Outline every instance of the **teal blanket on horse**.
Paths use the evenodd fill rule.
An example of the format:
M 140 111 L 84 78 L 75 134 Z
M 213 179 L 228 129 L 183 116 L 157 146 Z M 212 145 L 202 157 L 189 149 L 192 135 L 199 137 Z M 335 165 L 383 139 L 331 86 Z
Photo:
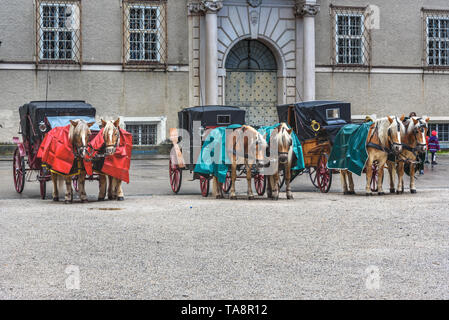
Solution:
M 202 146 L 201 151 L 195 166 L 194 172 L 202 174 L 217 176 L 219 183 L 224 183 L 226 179 L 226 175 L 228 170 L 228 166 L 231 162 L 227 156 L 225 148 L 226 144 L 226 129 L 233 129 L 241 127 L 241 125 L 231 125 L 227 127 L 219 127 L 212 130 L 207 137 Z
M 306 167 L 305 166 L 303 155 L 302 147 L 300 142 L 293 130 L 291 134 L 292 137 L 293 151 L 296 157 L 296 160 L 293 165 L 295 165 L 290 169 L 295 170 L 302 170 Z M 269 146 L 272 131 L 279 126 L 279 123 L 276 124 L 271 126 L 263 126 L 257 130 L 263 135 L 267 134 L 266 135 L 266 140 Z
M 367 122 L 360 124 L 349 124 L 340 129 L 335 139 L 333 147 L 326 166 L 330 169 L 346 169 L 355 174 L 360 176 L 362 172 L 368 157 L 366 149 L 366 141 L 370 126 L 372 125 L 372 122 Z

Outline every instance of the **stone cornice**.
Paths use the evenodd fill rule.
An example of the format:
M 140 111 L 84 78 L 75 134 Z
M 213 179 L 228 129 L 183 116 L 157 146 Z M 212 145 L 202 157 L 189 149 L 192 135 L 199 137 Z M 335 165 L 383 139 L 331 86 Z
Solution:
M 315 3 L 308 3 L 304 1 L 298 1 L 296 5 L 295 6 L 295 15 L 300 17 L 307 16 L 315 16 L 320 10 L 320 5 Z
M 191 2 L 187 4 L 189 16 L 190 15 L 198 15 L 208 13 L 215 13 L 219 11 L 223 6 L 223 2 L 220 0 L 202 0 L 198 2 Z

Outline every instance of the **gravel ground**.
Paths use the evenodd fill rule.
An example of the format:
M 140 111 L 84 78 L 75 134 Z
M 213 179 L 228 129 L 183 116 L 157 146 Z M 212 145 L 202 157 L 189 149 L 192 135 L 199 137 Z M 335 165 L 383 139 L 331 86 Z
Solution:
M 17 195 L 13 189 L 9 162 L 0 162 L 0 174 L 5 178 L 0 187 L 0 298 L 7 299 L 310 299 L 449 299 L 449 189 L 447 178 L 449 159 L 441 157 L 440 164 L 433 169 L 427 168 L 426 173 L 418 182 L 418 194 L 391 195 L 367 197 L 363 195 L 343 196 L 340 191 L 339 177 L 335 176 L 334 186 L 329 194 L 314 192 L 309 180 L 301 176 L 293 185 L 295 200 L 285 200 L 285 192 L 277 202 L 261 198 L 251 201 L 243 200 L 246 181 L 239 182 L 240 201 L 218 200 L 200 197 L 198 181 L 192 182 L 185 174 L 181 195 L 171 195 L 168 186 L 166 161 L 137 161 L 133 163 L 132 184 L 125 186 L 126 202 L 94 202 L 97 183 L 88 184 L 91 202 L 68 205 L 40 200 L 37 183 L 28 183 L 22 195 Z M 363 190 L 363 177 L 356 180 L 357 190 Z

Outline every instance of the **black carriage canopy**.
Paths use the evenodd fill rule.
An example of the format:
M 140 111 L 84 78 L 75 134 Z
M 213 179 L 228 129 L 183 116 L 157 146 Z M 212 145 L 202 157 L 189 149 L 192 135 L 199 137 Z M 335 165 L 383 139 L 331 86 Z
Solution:
M 298 137 L 302 141 L 314 138 L 318 135 L 327 135 L 333 145 L 335 137 L 340 129 L 345 125 L 351 123 L 351 107 L 350 103 L 338 101 L 309 101 L 299 103 L 283 105 L 278 106 L 277 109 L 280 122 L 288 122 L 294 129 Z M 312 124 L 314 120 L 320 125 L 321 130 L 317 133 L 312 128 Z
M 61 117 L 68 116 L 76 118 L 77 117 L 91 117 L 95 118 L 96 113 L 96 109 L 84 101 L 68 101 L 33 101 L 20 107 L 19 110 L 21 129 L 24 140 L 28 139 L 32 142 L 41 140 L 43 133 L 39 129 L 39 125 L 42 120 L 46 123 L 47 129 L 45 132 L 51 129 L 47 120 L 46 122 L 46 117 Z
M 206 106 L 197 106 L 184 109 L 178 112 L 179 127 L 190 132 L 193 128 L 193 121 L 201 121 L 201 126 L 204 128 L 222 126 L 227 126 L 233 124 L 239 124 L 243 125 L 245 122 L 245 111 L 237 107 L 231 106 L 210 105 Z

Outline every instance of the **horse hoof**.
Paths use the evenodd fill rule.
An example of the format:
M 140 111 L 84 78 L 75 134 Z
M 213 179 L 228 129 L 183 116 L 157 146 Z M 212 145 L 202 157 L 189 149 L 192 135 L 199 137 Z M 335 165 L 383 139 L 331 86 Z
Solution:
M 350 192 L 348 191 L 344 191 L 344 195 L 350 195 Z
M 53 201 L 55 202 L 59 202 L 59 198 L 57 197 L 53 197 Z
M 293 195 L 287 195 L 287 199 L 293 199 Z
M 364 195 L 368 196 L 372 196 L 372 193 L 368 193 L 368 192 Z
M 416 194 L 417 193 L 416 189 L 412 189 L 410 190 L 412 194 Z
M 98 198 L 98 201 L 105 201 L 105 200 L 104 196 L 103 198 Z
M 355 191 L 349 191 L 349 195 L 355 195 L 356 194 Z
M 64 202 L 65 204 L 69 204 L 73 202 L 70 200 L 65 200 Z
M 385 192 L 379 192 L 378 195 L 381 196 L 385 195 Z
M 248 196 L 248 200 L 254 200 L 254 196 Z
M 89 201 L 86 199 L 81 199 L 81 203 L 86 203 Z
M 124 197 L 117 197 L 117 201 L 124 201 Z
M 230 200 L 237 200 L 237 197 L 235 195 L 231 195 L 233 196 L 230 196 Z
M 395 188 L 390 188 L 390 193 L 395 193 L 396 192 Z

